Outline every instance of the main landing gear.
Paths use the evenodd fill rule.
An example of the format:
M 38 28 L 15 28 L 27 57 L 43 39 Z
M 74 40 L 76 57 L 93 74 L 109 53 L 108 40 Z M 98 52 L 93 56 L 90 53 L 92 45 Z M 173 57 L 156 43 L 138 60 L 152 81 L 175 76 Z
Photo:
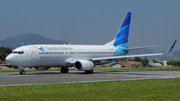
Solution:
M 68 67 L 61 67 L 60 72 L 63 73 L 68 73 L 69 71 Z
M 24 75 L 25 73 L 24 69 L 23 71 L 22 69 L 20 72 L 21 75 Z
M 92 74 L 93 73 L 93 69 L 89 71 L 85 71 L 86 74 Z

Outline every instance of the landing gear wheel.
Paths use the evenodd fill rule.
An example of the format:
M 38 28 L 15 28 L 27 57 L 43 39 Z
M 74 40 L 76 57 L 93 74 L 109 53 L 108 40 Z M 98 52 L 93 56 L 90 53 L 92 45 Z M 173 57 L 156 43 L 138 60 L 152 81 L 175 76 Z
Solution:
M 20 72 L 21 75 L 24 75 L 25 73 L 24 69 L 23 71 L 22 69 Z
M 89 71 L 85 71 L 86 74 L 92 74 L 93 73 L 93 69 Z
M 65 67 L 65 73 L 68 73 L 69 71 L 68 67 Z
M 64 73 L 64 69 L 66 68 L 62 67 L 61 66 L 60 72 L 63 73 Z
M 61 67 L 61 70 L 60 68 L 61 73 L 68 73 L 69 71 L 68 67 Z

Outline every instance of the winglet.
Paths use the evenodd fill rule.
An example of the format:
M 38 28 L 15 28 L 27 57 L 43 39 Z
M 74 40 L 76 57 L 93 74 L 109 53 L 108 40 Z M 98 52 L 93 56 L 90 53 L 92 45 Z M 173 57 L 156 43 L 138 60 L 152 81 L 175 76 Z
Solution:
M 172 46 L 168 52 L 165 54 L 167 54 L 171 53 L 174 47 L 177 40 L 175 40 Z
M 23 46 L 25 46 L 25 40 L 22 45 Z

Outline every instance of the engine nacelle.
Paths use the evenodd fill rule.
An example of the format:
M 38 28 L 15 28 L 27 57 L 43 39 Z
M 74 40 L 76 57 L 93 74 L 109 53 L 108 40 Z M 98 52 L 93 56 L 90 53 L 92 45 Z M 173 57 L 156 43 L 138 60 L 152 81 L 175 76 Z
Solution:
M 37 70 L 47 70 L 51 67 L 33 67 Z
M 75 62 L 74 66 L 75 70 L 84 71 L 88 71 L 93 69 L 94 65 L 95 64 L 91 61 L 87 60 L 79 60 Z

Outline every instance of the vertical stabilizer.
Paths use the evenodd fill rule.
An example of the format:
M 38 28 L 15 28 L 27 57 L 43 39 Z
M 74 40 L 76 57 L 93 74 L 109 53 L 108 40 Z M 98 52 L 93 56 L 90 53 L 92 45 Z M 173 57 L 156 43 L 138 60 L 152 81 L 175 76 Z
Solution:
M 131 12 L 128 12 L 125 18 L 124 19 L 124 20 L 115 38 L 114 44 L 113 44 L 115 47 L 120 45 L 124 47 L 127 47 L 128 38 L 130 25 L 131 16 Z
M 23 46 L 25 46 L 25 40 L 22 45 Z

